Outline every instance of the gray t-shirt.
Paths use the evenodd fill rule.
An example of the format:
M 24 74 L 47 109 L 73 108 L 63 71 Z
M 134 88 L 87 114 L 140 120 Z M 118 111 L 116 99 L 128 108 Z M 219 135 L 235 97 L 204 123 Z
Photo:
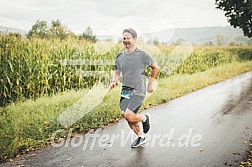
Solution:
M 146 92 L 146 83 L 145 70 L 152 64 L 154 64 L 154 62 L 150 55 L 144 51 L 140 49 L 136 48 L 131 54 L 127 54 L 126 52 L 120 53 L 117 57 L 115 61 L 115 70 L 120 70 L 118 71 L 122 72 L 123 77 L 122 86 L 124 86 L 134 88 L 133 94 L 136 95 L 145 96 Z

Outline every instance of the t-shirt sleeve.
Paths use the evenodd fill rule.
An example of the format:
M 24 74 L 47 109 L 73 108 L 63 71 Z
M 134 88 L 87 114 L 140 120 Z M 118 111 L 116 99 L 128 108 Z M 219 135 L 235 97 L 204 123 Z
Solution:
M 119 57 L 121 54 L 122 53 L 118 54 L 115 61 L 114 70 L 118 70 L 121 71 L 121 69 L 119 61 Z
M 145 60 L 146 66 L 150 66 L 150 65 L 155 63 L 155 62 L 152 58 L 147 52 L 145 55 Z
M 121 71 L 121 70 L 118 59 L 115 60 L 114 70 L 118 70 Z

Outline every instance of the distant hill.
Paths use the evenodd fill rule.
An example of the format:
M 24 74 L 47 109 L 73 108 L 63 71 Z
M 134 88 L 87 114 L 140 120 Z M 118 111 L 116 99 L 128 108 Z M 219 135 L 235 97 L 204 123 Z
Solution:
M 27 32 L 24 30 L 16 28 L 1 26 L 0 27 L 0 34 L 6 34 L 10 32 L 20 33 L 21 35 L 25 35 Z
M 233 40 L 239 42 L 243 41 L 245 42 L 250 39 L 246 37 L 245 37 L 242 30 L 237 28 L 234 28 L 230 26 L 227 26 L 223 27 L 211 27 L 191 28 L 178 28 L 174 30 L 170 29 L 159 32 L 151 33 L 145 35 L 148 36 L 152 38 L 153 39 L 157 38 L 160 42 L 165 42 L 172 43 L 178 41 L 176 40 L 182 39 L 189 42 L 193 44 L 204 44 L 204 42 L 209 41 L 213 41 L 211 42 L 216 43 L 216 37 L 218 34 L 222 34 L 224 36 L 224 40 L 227 41 L 231 41 Z
M 179 40 L 182 39 L 191 43 L 192 44 L 199 45 L 203 44 L 207 41 L 210 41 L 214 43 L 212 44 L 216 44 L 217 35 L 221 33 L 224 37 L 224 41 L 228 42 L 233 41 L 239 42 L 243 42 L 248 43 L 246 42 L 250 39 L 249 38 L 244 36 L 242 30 L 237 28 L 234 28 L 230 26 L 227 26 L 223 27 L 210 27 L 190 28 L 183 28 L 169 29 L 158 32 L 142 34 L 138 35 L 142 37 L 145 42 L 151 39 L 153 40 L 158 39 L 160 43 L 161 42 L 170 43 L 174 43 Z M 107 36 L 97 36 L 99 40 L 114 39 L 119 39 L 122 37 L 120 36 L 111 36 L 105 35 Z
M 214 44 L 216 44 L 216 38 L 218 34 L 222 34 L 224 37 L 224 41 L 228 42 L 232 41 L 248 43 L 249 39 L 249 38 L 244 36 L 242 30 L 237 28 L 234 28 L 230 26 L 220 27 L 221 26 L 217 27 L 211 27 L 189 28 L 183 28 L 169 29 L 158 32 L 149 33 L 143 34 L 139 34 L 139 36 L 143 37 L 144 42 L 145 41 L 157 39 L 161 42 L 170 43 L 174 43 L 179 40 L 184 40 L 189 42 L 192 44 L 199 45 L 203 44 L 207 41 L 211 41 Z M 5 34 L 10 32 L 14 32 L 19 33 L 24 36 L 27 32 L 27 31 L 20 29 L 2 26 L 0 26 L 0 34 Z M 115 36 L 104 35 L 99 35 L 96 37 L 100 40 L 104 41 L 110 39 L 118 41 L 121 39 L 121 35 Z

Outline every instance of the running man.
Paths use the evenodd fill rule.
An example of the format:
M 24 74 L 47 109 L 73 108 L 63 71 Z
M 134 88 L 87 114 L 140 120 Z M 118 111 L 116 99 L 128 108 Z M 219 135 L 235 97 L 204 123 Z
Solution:
M 137 147 L 146 142 L 144 134 L 148 132 L 150 128 L 150 114 L 142 115 L 137 113 L 141 106 L 144 100 L 146 93 L 146 81 L 145 72 L 148 67 L 152 67 L 151 77 L 148 83 L 147 91 L 151 93 L 153 92 L 153 85 L 158 73 L 158 67 L 149 54 L 142 50 L 137 48 L 136 44 L 137 38 L 137 34 L 135 30 L 131 28 L 123 29 L 123 43 L 125 47 L 125 51 L 117 55 L 115 62 L 115 69 L 113 75 L 113 79 L 109 86 L 109 90 L 113 89 L 118 83 L 120 78 L 120 73 L 122 73 L 123 79 L 122 84 L 122 88 L 120 102 L 120 109 L 124 112 L 124 116 L 128 123 L 128 124 L 138 137 L 131 145 L 132 148 Z M 138 123 L 142 121 L 143 129 L 143 134 Z

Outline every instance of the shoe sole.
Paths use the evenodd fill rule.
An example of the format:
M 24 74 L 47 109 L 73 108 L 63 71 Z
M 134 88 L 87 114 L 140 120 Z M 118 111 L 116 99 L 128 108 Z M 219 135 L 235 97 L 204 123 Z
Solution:
M 146 142 L 146 140 L 144 140 L 144 141 L 135 146 L 130 147 L 133 148 L 135 148 L 140 146 L 141 145 L 145 144 Z

